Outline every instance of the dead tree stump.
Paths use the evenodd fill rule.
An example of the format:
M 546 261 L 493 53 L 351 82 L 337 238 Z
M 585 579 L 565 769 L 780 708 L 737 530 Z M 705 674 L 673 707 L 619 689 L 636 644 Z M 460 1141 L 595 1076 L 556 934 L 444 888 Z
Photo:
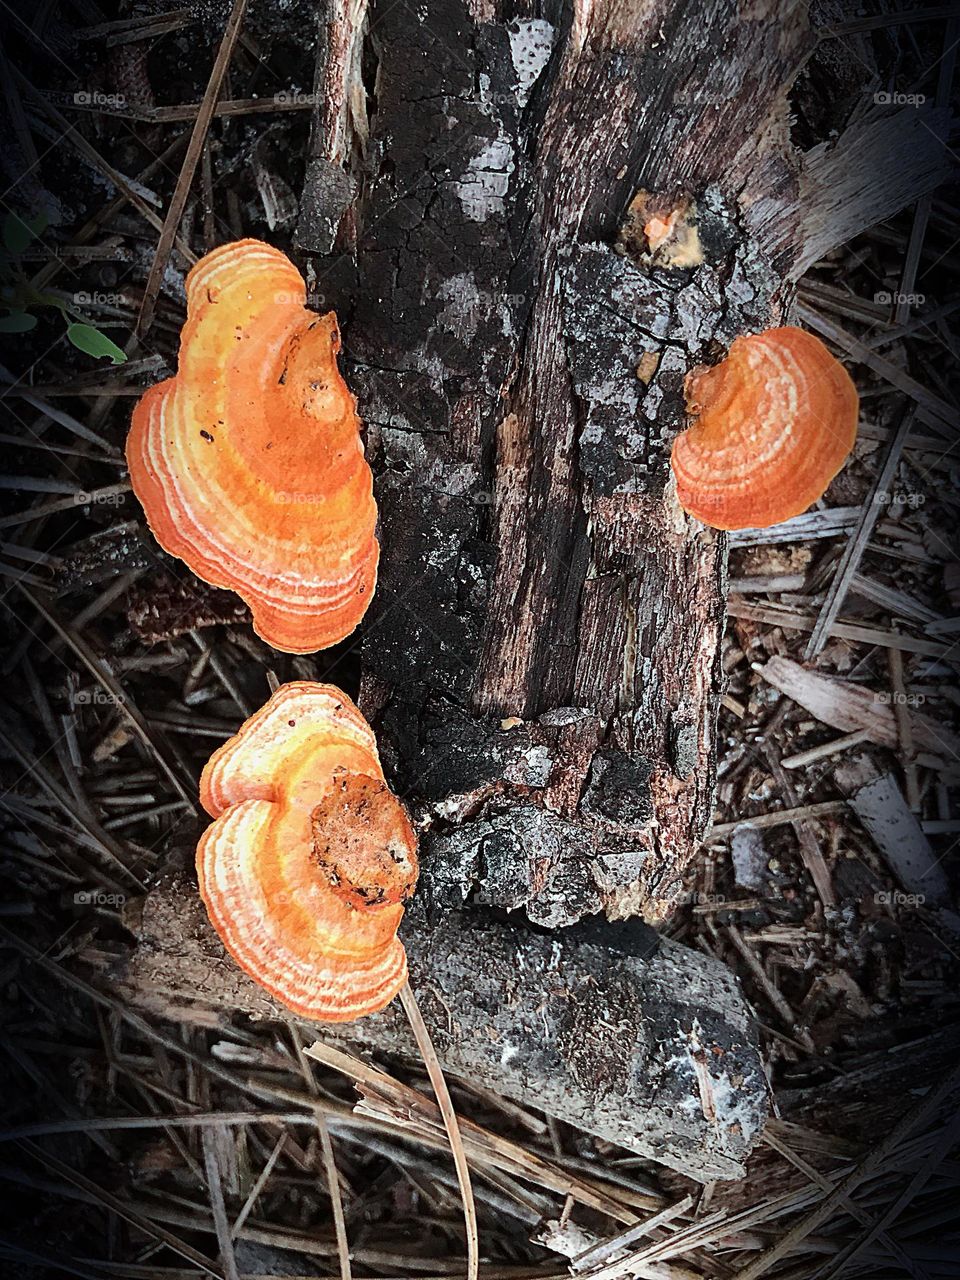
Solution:
M 361 701 L 376 729 L 392 780 L 427 830 L 422 849 L 461 904 L 478 899 L 554 927 L 597 913 L 661 922 L 670 914 L 712 811 L 726 540 L 683 516 L 670 490 L 669 447 L 684 422 L 683 379 L 692 366 L 716 359 L 736 336 L 782 322 L 809 245 L 824 249 L 911 197 L 941 171 L 934 133 L 894 118 L 892 136 L 909 155 L 910 187 L 857 180 L 863 135 L 800 162 L 789 141 L 787 91 L 813 44 L 802 5 L 746 6 L 727 0 L 618 0 L 510 8 L 509 22 L 495 0 L 433 0 L 415 22 L 406 6 L 374 3 L 352 21 L 334 4 L 324 34 L 313 149 L 297 238 L 318 304 L 337 307 L 377 480 L 383 550 L 378 589 L 363 632 Z M 676 233 L 655 246 L 642 231 L 647 218 L 676 215 Z M 837 211 L 818 171 L 844 172 L 848 197 Z M 887 133 L 870 133 L 872 163 Z

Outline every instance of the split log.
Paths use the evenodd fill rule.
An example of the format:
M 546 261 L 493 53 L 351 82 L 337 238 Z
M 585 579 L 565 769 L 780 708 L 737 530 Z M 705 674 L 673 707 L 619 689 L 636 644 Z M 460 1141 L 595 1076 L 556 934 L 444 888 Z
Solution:
M 411 981 L 445 1069 L 703 1181 L 738 1177 L 767 1115 L 766 1081 L 751 1018 L 735 978 L 716 960 L 662 939 L 640 921 L 600 927 L 588 922 L 553 935 L 433 908 L 429 887 L 409 912 L 402 931 L 410 961 Z M 191 877 L 173 875 L 127 909 L 127 922 L 137 937 L 137 945 L 115 960 L 109 971 L 110 989 L 139 1007 L 172 1019 L 216 1025 L 239 1012 L 262 1018 L 288 1020 L 291 1015 L 242 973 L 226 954 L 208 922 Z M 340 1037 L 362 1047 L 417 1058 L 417 1049 L 398 1001 L 381 1013 L 343 1026 L 303 1024 L 306 1039 Z
M 523 912 L 534 922 L 559 927 L 600 912 L 658 923 L 669 917 L 712 811 L 726 540 L 683 516 L 669 484 L 669 442 L 684 424 L 683 377 L 694 365 L 716 359 L 737 335 L 782 322 L 810 244 L 820 253 L 914 196 L 886 166 L 887 187 L 871 178 L 861 203 L 848 187 L 840 219 L 818 174 L 857 168 L 863 136 L 846 134 L 803 166 L 790 144 L 786 93 L 814 45 L 802 5 L 745 6 L 730 0 L 618 0 L 501 7 L 498 0 L 433 0 L 420 23 L 386 0 L 345 6 L 333 3 L 323 24 L 318 106 L 298 239 L 317 305 L 337 307 L 376 475 L 383 549 L 378 590 L 363 631 L 361 705 L 376 727 L 392 782 L 421 819 L 425 860 L 438 859 L 464 902 L 476 897 Z M 913 179 L 928 185 L 942 169 L 943 146 L 915 123 L 888 126 L 894 142 L 909 135 Z M 642 230 L 649 215 L 678 213 L 677 233 L 655 251 Z M 870 156 L 883 146 L 884 121 L 870 125 Z

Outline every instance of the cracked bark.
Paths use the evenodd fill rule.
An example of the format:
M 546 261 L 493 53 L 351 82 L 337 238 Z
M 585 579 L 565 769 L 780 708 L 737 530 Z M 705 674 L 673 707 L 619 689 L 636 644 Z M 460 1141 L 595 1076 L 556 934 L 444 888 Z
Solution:
M 416 24 L 403 6 L 371 5 L 367 62 L 373 109 L 357 197 L 345 213 L 316 187 L 306 193 L 304 228 L 339 222 L 335 246 L 310 258 L 318 300 L 341 313 L 351 384 L 359 395 L 381 510 L 382 574 L 364 634 L 362 697 L 396 784 L 425 829 L 424 860 L 441 859 L 452 906 L 474 901 L 523 912 L 535 923 L 558 927 L 598 912 L 659 923 L 669 916 L 710 815 L 724 589 L 725 540 L 682 517 L 668 485 L 669 442 L 683 423 L 682 379 L 692 365 L 716 356 L 739 332 L 767 327 L 782 318 L 790 250 L 767 253 L 750 220 L 783 230 L 797 222 L 796 178 L 786 143 L 784 94 L 810 43 L 799 11 L 743 13 L 730 3 L 602 3 L 505 20 L 495 7 L 436 0 Z M 704 262 L 676 270 L 615 246 L 627 206 L 640 188 L 661 196 L 693 195 Z
M 918 125 L 911 110 L 871 123 L 866 169 L 862 125 L 801 158 L 789 140 L 787 93 L 814 45 L 802 5 L 741 6 L 729 0 L 623 0 L 513 8 L 509 23 L 495 3 L 435 0 L 414 23 L 404 6 L 372 4 L 365 47 L 371 121 L 346 164 L 359 176 L 355 201 L 330 213 L 316 188 L 304 197 L 304 222 L 339 225 L 331 251 L 309 258 L 319 302 L 338 309 L 377 481 L 383 552 L 378 590 L 364 632 L 361 703 L 375 725 L 392 777 L 425 829 L 424 855 L 462 868 L 455 905 L 478 898 L 556 927 L 598 912 L 660 923 L 670 916 L 711 813 L 726 540 L 682 516 L 669 486 L 669 443 L 684 423 L 683 380 L 690 367 L 716 359 L 736 336 L 788 320 L 793 285 L 814 247 L 821 253 L 929 188 L 945 171 L 936 112 Z M 626 212 L 638 190 L 657 208 L 679 196 L 692 199 L 703 261 L 683 268 L 650 254 Z M 510 826 L 523 832 L 522 847 L 501 837 Z M 844 173 L 844 201 L 832 190 Z
M 637 920 L 600 926 L 588 921 L 553 934 L 514 926 L 508 921 L 437 909 L 429 870 L 401 928 L 410 963 L 410 981 L 445 1069 L 524 1104 L 538 1107 L 574 1126 L 703 1181 L 739 1177 L 767 1115 L 767 1087 L 751 1017 L 733 976 L 719 961 L 665 940 Z M 193 853 L 188 850 L 180 871 L 171 867 L 144 899 L 126 904 L 125 922 L 138 939 L 137 946 L 116 957 L 90 952 L 85 958 L 102 971 L 113 995 L 174 1021 L 216 1026 L 240 1012 L 275 1021 L 291 1016 L 226 956 L 207 919 L 185 866 Z M 346 1039 L 356 1046 L 417 1058 L 417 1049 L 398 1001 L 381 1013 L 342 1025 L 301 1024 L 305 1038 Z

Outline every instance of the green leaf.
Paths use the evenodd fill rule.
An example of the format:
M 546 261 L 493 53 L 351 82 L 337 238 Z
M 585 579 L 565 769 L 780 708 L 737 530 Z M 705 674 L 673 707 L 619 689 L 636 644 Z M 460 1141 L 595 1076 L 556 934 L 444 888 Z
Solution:
M 23 217 L 11 211 L 5 216 L 2 226 L 3 244 L 11 254 L 18 254 L 24 252 L 35 238 L 39 236 L 47 224 L 46 215 L 40 214 L 30 217 Z
M 37 325 L 37 317 L 22 311 L 12 311 L 5 316 L 0 317 L 0 333 L 19 333 L 31 331 Z
M 66 333 L 67 338 L 76 348 L 93 357 L 108 357 L 115 365 L 124 363 L 127 359 L 126 354 L 102 332 L 90 325 L 79 323 L 71 323 L 68 327 Z

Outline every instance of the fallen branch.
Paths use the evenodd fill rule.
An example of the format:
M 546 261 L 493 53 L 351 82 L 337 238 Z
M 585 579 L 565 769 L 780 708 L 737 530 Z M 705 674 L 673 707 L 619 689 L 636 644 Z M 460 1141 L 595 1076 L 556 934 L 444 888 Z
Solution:
M 553 936 L 445 912 L 437 922 L 428 918 L 429 887 L 425 887 L 405 921 L 403 933 L 410 961 L 410 980 L 445 1071 L 541 1109 L 577 1127 L 702 1180 L 738 1177 L 766 1114 L 766 1084 L 750 1013 L 734 977 L 715 960 L 659 938 L 639 922 L 599 927 L 586 923 Z M 127 919 L 139 942 L 108 965 L 111 990 L 166 1016 L 207 1023 L 241 1012 L 274 1020 L 288 1015 L 230 961 L 208 923 L 191 879 L 181 875 L 169 878 L 128 910 Z M 323 1031 L 365 1047 L 420 1058 L 401 1006 L 395 1002 L 382 1013 Z

